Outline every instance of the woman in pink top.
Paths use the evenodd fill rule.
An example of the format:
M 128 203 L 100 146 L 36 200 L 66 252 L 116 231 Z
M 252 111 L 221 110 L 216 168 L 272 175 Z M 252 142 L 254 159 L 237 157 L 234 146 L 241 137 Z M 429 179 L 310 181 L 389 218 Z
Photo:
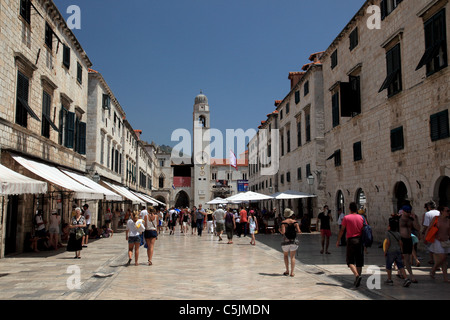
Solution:
M 359 287 L 361 280 L 362 268 L 364 265 L 364 255 L 363 246 L 361 240 L 361 236 L 364 223 L 363 217 L 357 213 L 357 204 L 353 202 L 349 204 L 350 214 L 344 217 L 342 221 L 342 227 L 339 234 L 336 246 L 339 247 L 341 237 L 346 230 L 347 243 L 347 247 L 346 258 L 347 264 L 350 269 L 355 276 L 355 281 L 354 283 L 355 287 Z

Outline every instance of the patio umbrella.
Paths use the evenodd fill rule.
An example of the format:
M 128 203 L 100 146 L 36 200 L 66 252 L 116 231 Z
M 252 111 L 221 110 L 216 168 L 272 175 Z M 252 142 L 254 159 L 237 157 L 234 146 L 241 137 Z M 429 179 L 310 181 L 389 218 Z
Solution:
M 246 192 L 243 192 L 227 198 L 225 199 L 230 203 L 239 203 L 255 201 L 270 200 L 274 199 L 272 198 L 274 197 L 270 196 L 250 191 Z
M 289 190 L 282 192 L 278 192 L 274 194 L 273 194 L 270 196 L 277 200 L 294 199 L 311 198 L 318 197 L 315 195 L 313 195 L 298 191 L 290 190 Z
M 227 204 L 228 202 L 228 201 L 222 198 L 218 197 L 213 200 L 210 200 L 212 201 L 205 203 L 209 205 L 222 204 Z

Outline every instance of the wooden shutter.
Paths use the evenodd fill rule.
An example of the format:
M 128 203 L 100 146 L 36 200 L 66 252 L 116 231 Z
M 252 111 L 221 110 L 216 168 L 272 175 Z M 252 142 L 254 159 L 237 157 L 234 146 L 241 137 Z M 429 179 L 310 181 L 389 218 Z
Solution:
M 78 129 L 78 135 L 79 139 L 78 140 L 78 153 L 84 155 L 86 154 L 86 123 L 82 122 L 79 122 Z
M 70 62 L 71 54 L 70 47 L 64 44 L 63 49 L 63 65 L 67 68 L 69 69 L 70 67 Z
M 17 94 L 16 117 L 16 123 L 24 127 L 27 127 L 27 117 L 28 115 L 24 103 L 28 103 L 29 87 L 29 82 L 28 78 L 19 72 L 18 75 L 17 90 Z
M 67 112 L 66 116 L 65 133 L 65 139 L 64 143 L 65 147 L 70 148 L 74 148 L 74 144 L 75 124 L 75 113 L 71 112 Z
M 333 127 L 335 127 L 339 125 L 339 92 L 336 92 L 332 97 L 332 121 Z
M 430 117 L 430 131 L 431 139 L 432 141 L 436 141 L 450 137 L 449 126 L 448 110 L 446 110 L 439 113 L 435 114 Z

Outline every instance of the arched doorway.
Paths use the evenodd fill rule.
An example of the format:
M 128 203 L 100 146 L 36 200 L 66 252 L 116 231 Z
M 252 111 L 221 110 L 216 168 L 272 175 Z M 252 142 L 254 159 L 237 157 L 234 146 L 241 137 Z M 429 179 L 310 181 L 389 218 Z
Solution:
M 190 201 L 188 194 L 184 191 L 181 191 L 176 195 L 175 200 L 175 208 L 184 208 L 189 207 Z
M 167 206 L 168 206 L 168 204 L 166 200 L 163 196 L 159 195 L 154 197 L 157 201 L 159 201 L 163 203 Z M 159 205 L 162 206 L 164 205 Z
M 397 182 L 394 188 L 394 197 L 395 195 L 394 204 L 395 205 L 397 212 L 398 212 L 403 205 L 408 201 L 408 191 L 406 186 L 405 183 L 401 182 Z
M 449 201 L 450 199 L 450 178 L 446 176 L 441 180 L 441 181 L 439 185 L 439 199 L 438 203 L 439 205 L 448 206 L 450 205 Z

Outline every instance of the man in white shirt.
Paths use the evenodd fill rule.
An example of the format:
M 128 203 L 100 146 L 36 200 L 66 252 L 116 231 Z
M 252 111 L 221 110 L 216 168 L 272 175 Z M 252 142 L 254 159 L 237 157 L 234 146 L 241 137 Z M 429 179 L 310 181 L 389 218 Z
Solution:
M 426 203 L 424 207 L 427 211 L 424 215 L 422 224 L 423 228 L 422 233 L 423 237 L 421 238 L 425 239 L 425 233 L 434 217 L 439 216 L 440 212 L 436 209 L 436 204 L 434 201 L 430 201 Z M 434 263 L 433 253 L 429 252 L 430 256 L 429 264 L 433 265 Z M 427 249 L 432 244 L 426 244 Z
M 223 206 L 220 204 L 218 209 L 215 211 L 213 216 L 216 226 L 216 232 L 219 238 L 219 241 L 222 241 L 222 237 L 221 236 L 225 228 L 225 211 L 223 210 Z

